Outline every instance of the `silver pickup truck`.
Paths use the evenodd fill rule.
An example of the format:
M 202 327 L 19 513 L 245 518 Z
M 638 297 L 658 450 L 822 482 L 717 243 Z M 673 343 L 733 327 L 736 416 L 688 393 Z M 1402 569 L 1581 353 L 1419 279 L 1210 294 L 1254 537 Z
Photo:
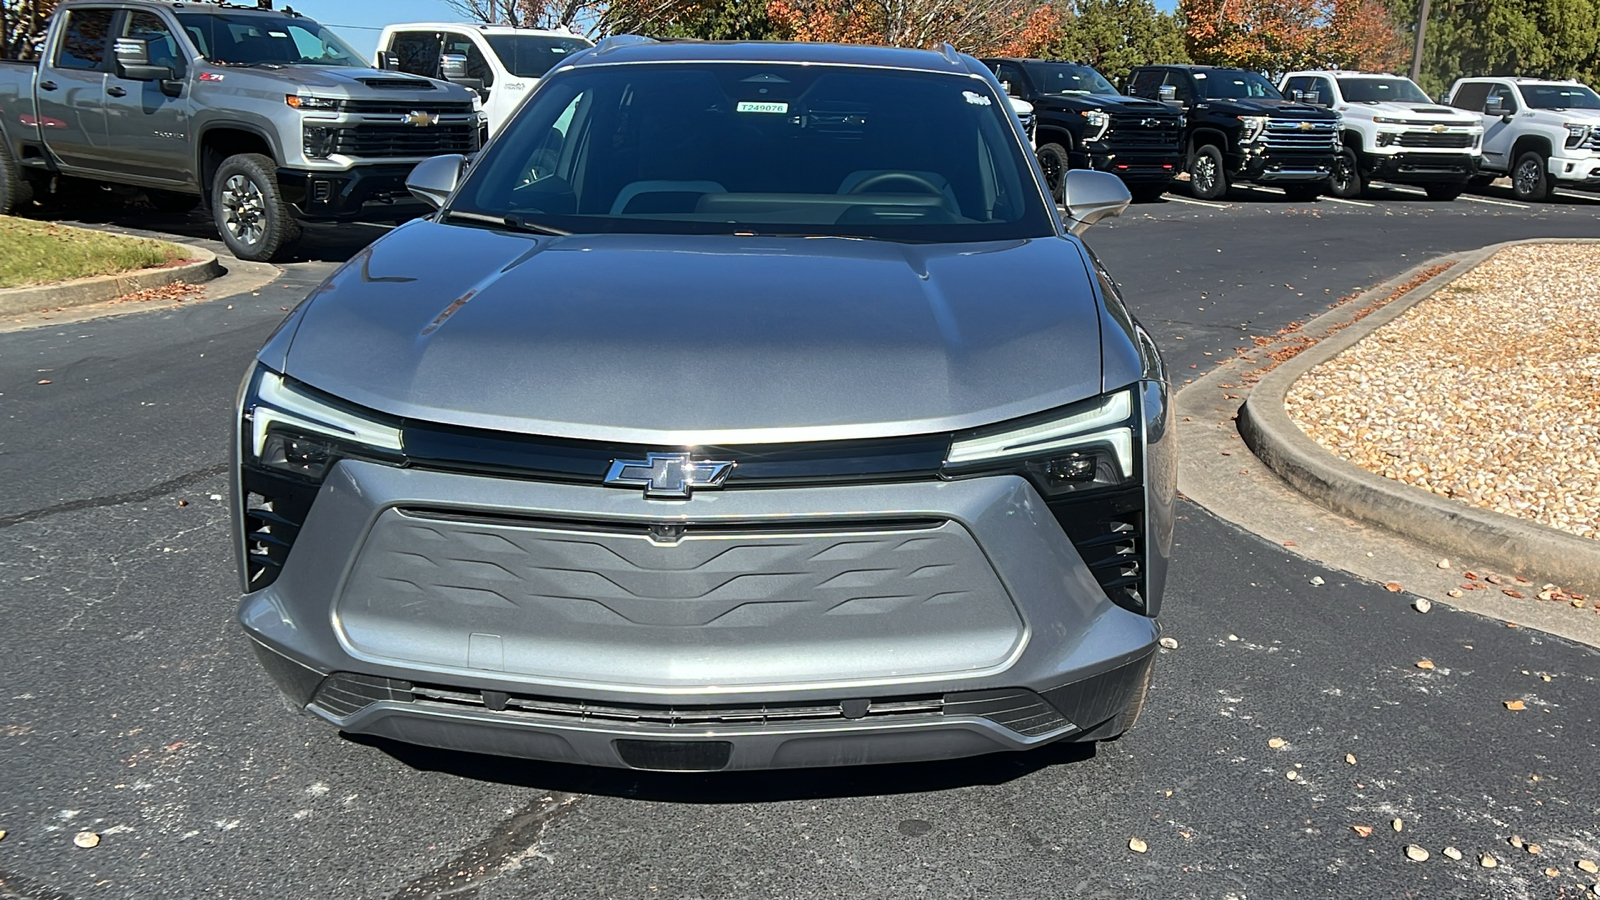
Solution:
M 10 213 L 64 177 L 141 187 L 159 209 L 183 210 L 205 201 L 228 248 L 241 259 L 272 260 L 299 237 L 301 220 L 347 220 L 380 203 L 387 217 L 402 217 L 412 203 L 403 182 L 417 161 L 441 154 L 474 152 L 480 145 L 481 107 L 473 91 L 445 82 L 369 68 L 367 61 L 326 28 L 298 14 L 237 6 L 143 0 L 65 0 L 55 12 L 37 62 L 0 62 L 0 214 Z

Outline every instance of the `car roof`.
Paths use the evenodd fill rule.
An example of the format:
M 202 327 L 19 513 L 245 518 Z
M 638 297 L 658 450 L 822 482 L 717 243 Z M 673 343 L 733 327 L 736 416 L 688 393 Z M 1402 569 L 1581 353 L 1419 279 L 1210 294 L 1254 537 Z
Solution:
M 625 35 L 605 39 L 594 49 L 563 62 L 558 68 L 623 64 L 687 62 L 734 62 L 848 65 L 986 77 L 989 71 L 974 59 L 957 53 L 946 45 L 939 51 L 875 46 L 796 42 L 707 41 L 685 40 L 658 41 L 637 36 Z
M 1474 76 L 1458 79 L 1458 83 L 1485 82 L 1510 82 L 1518 84 L 1549 84 L 1579 85 L 1583 83 L 1575 79 L 1559 79 L 1516 76 Z
M 1232 71 L 1253 72 L 1254 70 L 1241 67 L 1229 66 L 1218 66 L 1191 64 L 1156 64 L 1145 66 L 1139 66 L 1133 68 L 1154 68 L 1183 70 L 1192 72 L 1199 71 Z
M 525 28 L 503 25 L 492 25 L 480 23 L 456 22 L 406 22 L 385 26 L 385 30 L 411 30 L 424 29 L 437 30 L 454 29 L 476 31 L 489 35 L 528 35 L 585 39 L 583 36 L 569 31 Z

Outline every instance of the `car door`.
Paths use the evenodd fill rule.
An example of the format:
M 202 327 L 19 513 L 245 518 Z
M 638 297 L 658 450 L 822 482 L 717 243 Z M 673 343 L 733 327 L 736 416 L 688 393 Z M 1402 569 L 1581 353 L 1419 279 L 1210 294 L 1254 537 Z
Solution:
M 59 27 L 59 40 L 41 67 L 37 88 L 38 110 L 43 138 L 51 152 L 66 168 L 96 172 L 110 169 L 110 151 L 105 108 L 112 28 L 117 11 L 109 7 L 73 7 L 59 13 L 67 18 Z
M 1509 169 L 1511 161 L 1509 157 L 1516 137 L 1513 121 L 1508 122 L 1520 109 L 1519 99 L 1511 85 L 1504 83 L 1494 83 L 1489 89 L 1483 109 L 1485 130 L 1483 145 L 1485 162 L 1497 169 Z M 1502 102 L 1502 114 L 1488 115 L 1487 108 L 1497 97 Z
M 188 152 L 191 108 L 188 87 L 182 88 L 179 97 L 168 96 L 160 81 L 139 81 L 118 77 L 113 59 L 107 81 L 106 118 L 109 135 L 118 147 L 119 168 L 127 173 L 170 184 L 187 185 L 194 181 L 193 153 Z M 180 84 L 188 71 L 190 53 L 186 45 L 156 12 L 141 10 L 127 12 L 118 29 L 120 36 L 144 41 L 148 47 L 150 64 L 170 68 Z

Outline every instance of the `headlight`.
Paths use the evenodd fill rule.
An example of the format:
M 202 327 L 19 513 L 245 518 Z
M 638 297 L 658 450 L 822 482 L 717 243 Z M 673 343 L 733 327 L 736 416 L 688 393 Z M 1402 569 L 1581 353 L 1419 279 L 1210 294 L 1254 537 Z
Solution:
M 1003 470 L 1025 475 L 1046 498 L 1097 487 L 1120 485 L 1136 479 L 1139 471 L 1135 453 L 1135 435 L 1138 429 L 1133 388 L 1129 388 L 1089 400 L 1030 422 L 960 435 L 952 443 L 943 469 L 950 475 L 980 474 Z
M 1109 129 L 1111 120 L 1109 115 L 1101 110 L 1082 111 L 1081 115 L 1085 118 L 1089 128 L 1085 133 L 1084 140 L 1091 142 L 1098 141 L 1103 138 Z
M 1262 116 L 1239 116 L 1242 127 L 1240 143 L 1252 143 L 1260 137 L 1267 125 L 1268 117 Z
M 1564 127 L 1569 131 L 1569 137 L 1566 142 L 1566 147 L 1570 148 L 1574 148 L 1583 144 L 1588 137 L 1591 129 L 1589 125 L 1580 123 L 1566 123 Z
M 314 481 L 321 481 L 334 463 L 343 458 L 354 457 L 396 462 L 401 460 L 402 443 L 399 429 L 316 397 L 313 393 L 264 368 L 258 369 L 241 409 L 244 461 Z
M 340 99 L 319 97 L 304 95 L 286 95 L 285 100 L 286 104 L 293 108 L 305 111 L 332 111 L 340 109 L 343 105 L 344 101 Z
M 1394 125 L 1404 125 L 1409 124 L 1407 120 L 1401 119 L 1382 117 L 1374 117 L 1372 121 L 1377 124 Z

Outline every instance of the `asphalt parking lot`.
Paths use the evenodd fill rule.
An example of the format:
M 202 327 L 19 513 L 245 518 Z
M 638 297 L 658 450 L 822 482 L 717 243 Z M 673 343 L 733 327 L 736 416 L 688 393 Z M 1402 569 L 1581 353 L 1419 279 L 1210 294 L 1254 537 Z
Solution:
M 5 682 L 0 713 L 0 898 L 221 896 L 230 898 L 637 897 L 1575 897 L 1596 881 L 1573 862 L 1600 858 L 1599 794 L 1594 777 L 1596 651 L 1444 607 L 1419 616 L 1398 593 L 1325 569 L 1184 503 L 1163 625 L 1180 646 L 1163 652 L 1142 723 L 1120 742 L 916 766 L 724 776 L 667 777 L 534 764 L 344 739 L 318 722 L 286 713 L 232 621 L 236 593 L 226 524 L 224 446 L 237 382 L 256 348 L 292 305 L 381 228 L 315 229 L 282 279 L 252 294 L 158 312 L 0 333 L 0 601 Z M 1523 237 L 1600 237 L 1600 196 L 1562 193 L 1553 204 L 1520 204 L 1499 190 L 1438 204 L 1405 190 L 1381 190 L 1365 200 L 1291 204 L 1274 191 L 1239 189 L 1221 204 L 1174 197 L 1094 228 L 1087 236 L 1161 346 L 1179 386 L 1243 346 L 1435 255 Z M 205 219 L 104 212 L 83 220 L 210 241 Z M 88 828 L 103 836 L 95 849 L 74 848 L 71 835 Z M 1537 855 L 1507 845 L 1512 834 L 1542 846 Z M 1431 850 L 1427 863 L 1405 858 L 1408 842 Z

